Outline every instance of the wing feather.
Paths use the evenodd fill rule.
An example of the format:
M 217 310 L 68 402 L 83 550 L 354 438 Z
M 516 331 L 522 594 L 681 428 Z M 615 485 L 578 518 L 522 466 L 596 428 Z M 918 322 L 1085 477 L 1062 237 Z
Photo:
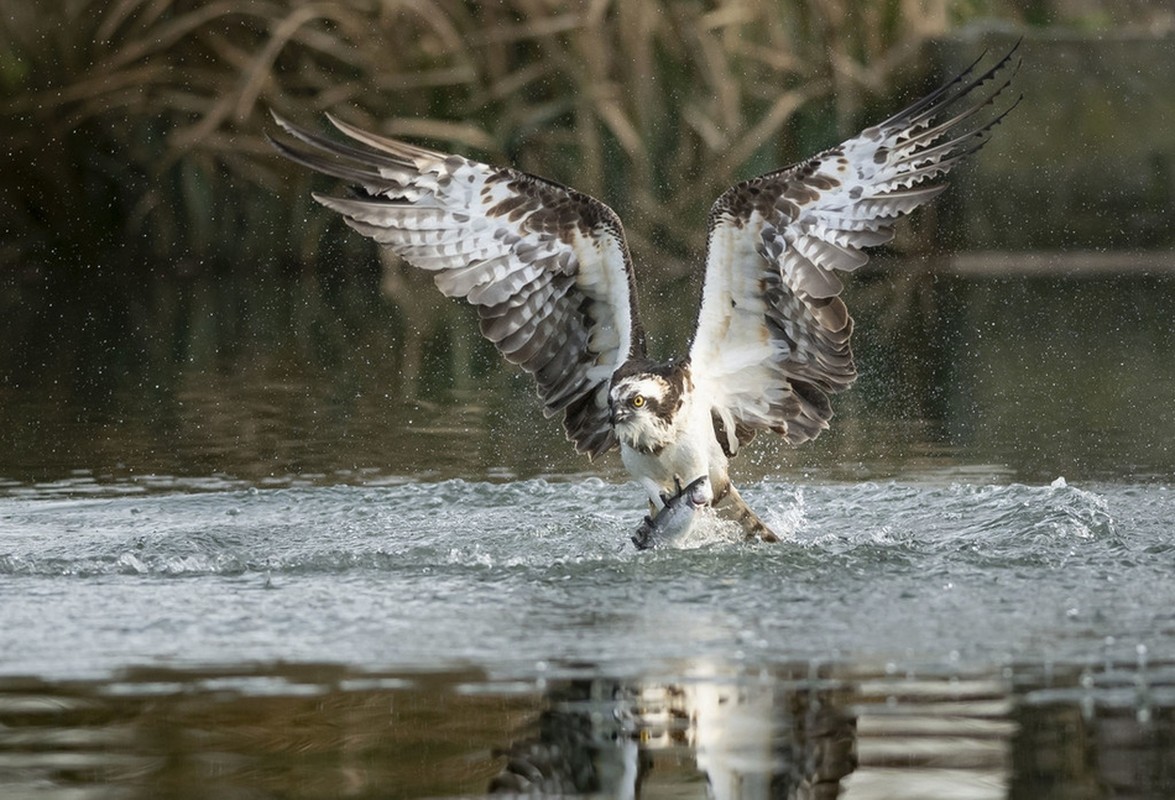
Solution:
M 828 395 L 849 387 L 857 377 L 851 349 L 852 320 L 840 296 L 843 286 L 835 272 L 851 272 L 868 262 L 864 249 L 890 241 L 894 234 L 894 222 L 935 197 L 947 184 L 935 181 L 987 141 L 992 130 L 1020 100 L 985 120 L 983 112 L 1008 87 L 1020 63 L 1012 64 L 1016 46 L 1000 60 L 977 75 L 982 57 L 948 83 L 878 125 L 802 163 L 740 183 L 719 196 L 711 211 L 702 305 L 690 353 L 693 380 L 710 400 L 716 433 L 731 456 L 759 430 L 772 430 L 796 444 L 813 438 L 826 428 L 832 413 Z
M 630 357 L 644 357 L 645 344 L 638 318 L 631 262 L 619 220 L 609 207 L 579 192 L 512 169 L 499 168 L 379 136 L 327 117 L 351 141 L 338 141 L 303 129 L 275 115 L 276 122 L 294 141 L 270 140 L 283 155 L 316 171 L 348 181 L 357 191 L 354 197 L 313 196 L 319 203 L 340 214 L 353 229 L 394 251 L 412 265 L 432 272 L 437 287 L 447 296 L 464 298 L 478 309 L 481 333 L 510 361 L 534 376 L 546 416 L 564 413 L 564 429 L 578 451 L 597 457 L 616 443 L 608 418 L 607 390 L 613 372 Z

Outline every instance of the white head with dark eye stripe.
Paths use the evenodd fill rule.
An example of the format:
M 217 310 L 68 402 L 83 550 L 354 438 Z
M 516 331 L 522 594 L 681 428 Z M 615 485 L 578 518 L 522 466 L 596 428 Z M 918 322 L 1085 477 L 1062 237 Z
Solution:
M 611 389 L 609 396 L 612 423 L 619 439 L 633 448 L 647 452 L 657 451 L 674 440 L 674 416 L 680 404 L 680 389 L 676 390 L 664 377 L 649 373 L 637 373 L 618 380 Z

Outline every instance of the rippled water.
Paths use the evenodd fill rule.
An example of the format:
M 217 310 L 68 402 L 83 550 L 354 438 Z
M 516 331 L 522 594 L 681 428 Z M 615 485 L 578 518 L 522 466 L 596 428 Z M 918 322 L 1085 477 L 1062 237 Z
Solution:
M 0 499 L 0 675 L 0 786 L 148 790 L 205 784 L 267 796 L 330 796 L 353 784 L 358 796 L 421 797 L 527 787 L 604 796 L 659 796 L 674 785 L 687 796 L 786 797 L 800 785 L 855 788 L 865 797 L 1107 796 L 1112 780 L 1147 798 L 1174 793 L 1175 627 L 1175 498 L 1164 484 L 983 484 L 960 472 L 929 480 L 852 484 L 761 481 L 743 492 L 785 539 L 780 545 L 747 544 L 718 522 L 704 522 L 680 548 L 638 553 L 628 541 L 641 503 L 637 487 L 598 479 L 239 488 L 199 480 L 178 493 L 116 485 L 83 497 L 48 485 Z
M 406 326 L 375 296 L 355 319 L 312 296 L 273 304 L 256 297 L 246 318 L 196 292 L 182 315 L 118 335 L 46 321 L 59 337 L 31 338 L 0 364 L 0 798 L 473 797 L 508 791 L 596 797 L 845 798 L 1164 798 L 1175 796 L 1175 446 L 1175 331 L 1169 320 L 1175 285 L 1168 277 L 957 281 L 902 264 L 908 283 L 864 279 L 853 288 L 861 382 L 837 400 L 833 430 L 796 450 L 759 438 L 735 466 L 742 492 L 785 541 L 751 545 L 709 520 L 677 548 L 638 553 L 629 541 L 645 502 L 612 458 L 590 465 L 570 452 L 554 420 L 541 419 L 531 387 L 480 348 L 475 324 L 450 303 Z
M 4 536 L 2 596 L 8 622 L 0 636 L 3 672 L 72 676 L 139 664 L 194 665 L 291 658 L 383 668 L 469 662 L 522 671 L 553 658 L 588 661 L 620 673 L 681 659 L 873 658 L 946 665 L 957 662 L 1001 664 L 1020 659 L 1080 660 L 1112 635 L 1125 647 L 1165 645 L 1164 626 L 1175 618 L 1175 582 L 1170 581 L 1175 501 L 1165 486 L 984 486 L 961 483 L 818 485 L 760 482 L 744 492 L 786 540 L 779 546 L 745 544 L 717 521 L 706 521 L 682 548 L 638 554 L 627 539 L 641 512 L 637 487 L 589 479 L 575 482 L 443 483 L 229 491 L 74 499 L 6 499 L 0 505 Z

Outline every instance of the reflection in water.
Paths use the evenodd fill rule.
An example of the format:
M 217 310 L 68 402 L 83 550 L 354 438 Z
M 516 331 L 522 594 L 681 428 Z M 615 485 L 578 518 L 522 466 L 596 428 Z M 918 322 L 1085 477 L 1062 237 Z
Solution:
M 672 785 L 678 797 L 711 797 L 721 800 L 744 798 L 836 798 L 842 781 L 856 766 L 855 721 L 835 688 L 818 681 L 793 685 L 765 676 L 758 680 L 730 681 L 694 678 L 682 683 L 624 683 L 596 680 L 571 681 L 551 688 L 545 699 L 549 707 L 539 714 L 534 735 L 515 741 L 504 753 L 508 762 L 490 784 L 490 793 L 586 794 L 620 798 L 654 795 Z
M 607 680 L 574 680 L 554 685 L 543 700 L 545 707 L 527 727 L 528 733 L 496 753 L 506 760 L 500 773 L 489 782 L 489 794 L 536 794 L 554 796 L 583 794 L 633 798 L 648 768 L 648 760 L 638 745 L 637 726 L 632 712 L 630 692 L 621 684 Z
M 985 678 L 957 680 L 896 679 L 865 679 L 858 687 L 860 751 L 861 767 L 851 781 L 846 796 L 858 800 L 866 798 L 971 798 L 981 800 L 1008 797 L 1010 780 L 1010 739 L 1016 727 L 1012 719 L 1013 704 L 1002 681 Z
M 650 745 L 664 745 L 663 753 L 675 756 L 677 746 L 693 756 L 696 770 L 704 777 L 709 796 L 723 800 L 739 798 L 833 798 L 839 795 L 841 780 L 856 768 L 856 721 L 848 706 L 849 693 L 839 684 L 815 677 L 797 682 L 785 676 L 763 677 L 735 682 L 697 678 L 680 684 L 646 685 L 643 690 Z M 662 730 L 656 724 L 658 715 L 668 720 Z
M 531 381 L 502 363 L 478 334 L 471 309 L 435 296 L 427 275 L 411 275 L 396 301 L 350 284 L 334 292 L 300 284 L 251 284 L 244 278 L 150 287 L 163 299 L 156 313 L 126 318 L 117 302 L 88 311 L 102 320 L 100 329 L 66 324 L 56 298 L 46 298 L 21 329 L 17 317 L 0 318 L 0 338 L 19 344 L 0 352 L 0 477 L 24 483 L 65 478 L 75 470 L 88 470 L 101 482 L 153 473 L 183 476 L 222 474 L 255 482 L 307 475 L 351 482 L 369 474 L 479 478 L 499 473 L 526 476 L 599 470 L 571 452 L 557 423 L 539 419 Z M 834 427 L 811 446 L 790 449 L 761 436 L 739 468 L 743 480 L 799 472 L 854 479 L 961 465 L 993 465 L 1017 480 L 1122 476 L 1160 479 L 1175 470 L 1175 360 L 1175 329 L 1168 323 L 1175 285 L 1169 277 L 1008 280 L 952 277 L 916 260 L 888 262 L 848 286 L 861 377 L 853 390 L 837 397 Z M 657 311 L 692 307 L 697 289 L 686 280 L 648 286 L 650 326 L 667 332 L 653 349 L 675 351 L 689 338 L 690 315 L 660 318 Z
M 674 679 L 618 680 L 594 675 L 582 664 L 562 678 L 492 679 L 479 672 L 379 675 L 323 665 L 275 665 L 266 668 L 189 672 L 132 669 L 111 682 L 55 684 L 10 678 L 0 688 L 0 786 L 5 797 L 83 798 L 232 797 L 456 797 L 518 795 L 534 797 L 797 799 L 1037 798 L 1168 797 L 1175 791 L 1175 672 L 1170 664 L 1147 668 L 1147 674 L 1111 665 L 1101 672 L 1024 669 L 1024 675 L 925 676 L 811 665 L 738 675 L 693 666 Z M 1124 677 L 1136 688 L 1146 683 L 1147 706 L 1120 704 Z

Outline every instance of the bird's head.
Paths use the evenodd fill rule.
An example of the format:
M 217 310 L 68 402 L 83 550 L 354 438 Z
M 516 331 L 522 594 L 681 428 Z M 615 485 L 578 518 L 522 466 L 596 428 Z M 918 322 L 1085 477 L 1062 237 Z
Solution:
M 673 440 L 676 413 L 681 406 L 682 393 L 681 387 L 675 386 L 668 377 L 651 372 L 637 372 L 620 378 L 614 382 L 609 394 L 610 418 L 619 439 L 637 449 L 649 451 L 660 449 Z

